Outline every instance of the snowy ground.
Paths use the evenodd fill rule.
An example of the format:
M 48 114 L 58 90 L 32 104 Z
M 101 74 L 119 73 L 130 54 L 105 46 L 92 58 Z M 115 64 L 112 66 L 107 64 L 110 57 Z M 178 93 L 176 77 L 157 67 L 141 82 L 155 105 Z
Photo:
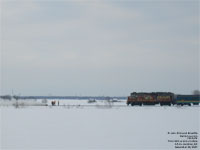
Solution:
M 17 107 L 32 106 L 44 106 L 48 103 L 44 102 L 42 101 L 44 100 L 33 100 L 35 99 L 29 100 L 20 100 L 22 99 L 18 100 L 13 99 L 11 100 L 1 100 L 0 98 L 0 108 L 1 106 L 5 107 L 12 106 Z
M 0 149 L 27 150 L 41 150 L 45 149 L 56 150 L 62 149 L 77 150 L 93 149 L 104 150 L 139 150 L 143 149 L 148 150 L 152 149 L 165 150 L 174 150 L 174 143 L 168 143 L 168 140 L 173 138 L 166 133 L 171 132 L 200 132 L 200 106 L 191 107 L 187 106 L 181 107 L 172 107 L 148 106 L 138 107 L 140 106 L 130 107 L 126 106 L 125 101 L 114 103 L 111 104 L 105 101 L 99 101 L 95 103 L 88 103 L 88 101 L 80 100 L 59 100 L 61 106 L 26 106 L 17 108 L 13 107 L 0 107 Z M 47 104 L 51 104 L 50 100 Z
M 68 99 L 70 100 L 54 100 L 56 101 L 56 105 L 58 105 L 58 101 L 59 101 L 59 105 L 64 106 L 82 106 L 86 107 L 93 106 L 99 107 L 97 106 L 120 106 L 118 105 L 122 106 L 126 106 L 126 100 L 113 100 L 115 101 L 111 100 L 95 100 L 93 103 L 93 99 L 89 100 L 72 100 Z M 47 103 L 49 105 L 51 105 L 51 101 L 54 101 L 52 100 L 48 100 Z M 41 101 L 40 99 L 39 101 Z

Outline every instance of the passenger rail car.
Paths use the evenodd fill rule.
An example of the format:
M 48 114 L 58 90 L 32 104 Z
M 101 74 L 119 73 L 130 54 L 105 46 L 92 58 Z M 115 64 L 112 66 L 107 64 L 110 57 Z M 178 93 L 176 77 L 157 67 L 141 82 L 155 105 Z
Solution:
M 190 107 L 191 104 L 195 105 L 199 105 L 200 101 L 200 95 L 177 95 L 175 100 L 175 104 L 180 105 L 189 105 Z

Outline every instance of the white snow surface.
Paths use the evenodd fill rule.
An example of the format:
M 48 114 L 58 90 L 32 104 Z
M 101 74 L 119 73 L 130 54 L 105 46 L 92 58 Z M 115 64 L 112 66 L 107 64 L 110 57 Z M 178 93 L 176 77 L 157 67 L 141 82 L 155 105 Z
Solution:
M 13 106 L 18 107 L 22 106 L 20 107 L 27 106 L 43 106 L 47 104 L 45 103 L 43 103 L 42 100 L 33 100 L 35 99 L 27 100 L 20 100 L 22 99 L 18 100 L 13 99 L 11 100 L 1 100 L 0 98 L 0 106 Z
M 132 107 L 126 105 L 125 101 L 118 102 L 111 105 L 104 101 L 99 101 L 96 103 L 90 103 L 89 105 L 87 100 L 59 100 L 61 106 L 28 106 L 16 108 L 17 107 L 0 107 L 0 149 L 3 150 L 48 150 L 87 150 L 85 149 L 94 150 L 156 150 L 154 149 L 163 150 L 171 150 L 175 149 L 173 143 L 168 143 L 168 140 L 175 138 L 166 134 L 169 132 L 199 132 L 200 128 L 200 106 L 195 106 L 191 107 L 187 106 L 180 107 L 172 106 L 171 107 L 167 106 L 162 107 L 158 106 L 136 106 Z M 47 101 L 49 105 L 51 104 L 51 101 Z

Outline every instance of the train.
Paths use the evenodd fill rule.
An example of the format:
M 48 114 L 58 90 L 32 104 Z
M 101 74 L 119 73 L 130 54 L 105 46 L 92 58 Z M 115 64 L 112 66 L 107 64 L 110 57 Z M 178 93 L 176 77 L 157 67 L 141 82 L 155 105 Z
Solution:
M 130 106 L 138 105 L 140 106 L 145 105 L 153 105 L 160 104 L 160 106 L 169 105 L 167 106 L 176 105 L 181 105 L 179 106 L 187 105 L 191 106 L 192 105 L 199 105 L 200 103 L 200 95 L 177 95 L 171 92 L 156 92 L 146 93 L 142 92 L 138 93 L 136 92 L 132 92 L 128 97 L 127 101 L 127 105 L 132 105 Z

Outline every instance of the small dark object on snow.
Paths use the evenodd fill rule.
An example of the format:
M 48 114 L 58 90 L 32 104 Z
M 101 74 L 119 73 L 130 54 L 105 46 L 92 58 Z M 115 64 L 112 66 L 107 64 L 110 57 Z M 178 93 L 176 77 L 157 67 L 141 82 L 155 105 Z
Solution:
M 54 106 L 56 103 L 56 101 L 51 101 L 52 106 Z

